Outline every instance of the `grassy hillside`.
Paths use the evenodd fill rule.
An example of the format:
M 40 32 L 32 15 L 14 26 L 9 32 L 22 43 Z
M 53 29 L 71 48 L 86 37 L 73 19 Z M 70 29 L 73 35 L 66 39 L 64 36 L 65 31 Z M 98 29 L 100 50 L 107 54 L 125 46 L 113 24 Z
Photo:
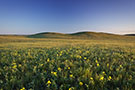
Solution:
M 122 36 L 110 34 L 89 32 L 78 32 L 80 33 L 71 34 L 49 33 L 45 33 L 35 34 L 38 36 L 33 35 L 33 38 L 28 36 L 18 36 L 10 35 L 0 36 L 0 89 L 3 90 L 100 90 L 134 90 L 135 86 L 135 37 Z M 44 38 L 39 38 L 41 36 Z

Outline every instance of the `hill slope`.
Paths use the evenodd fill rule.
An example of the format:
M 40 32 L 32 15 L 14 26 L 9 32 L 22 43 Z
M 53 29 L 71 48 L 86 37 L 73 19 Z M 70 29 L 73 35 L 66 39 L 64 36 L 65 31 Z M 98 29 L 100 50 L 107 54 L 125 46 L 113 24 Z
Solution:
M 135 34 L 125 34 L 125 36 L 135 36 Z
M 32 35 L 28 35 L 27 37 L 32 38 L 65 38 L 69 36 L 70 35 L 60 33 L 50 32 L 43 32 L 45 33 L 40 33 Z
M 33 38 L 48 38 L 63 39 L 113 39 L 111 40 L 116 39 L 122 39 L 133 38 L 131 37 L 122 35 L 118 35 L 114 34 L 104 33 L 90 32 L 80 32 L 69 34 L 58 33 L 52 32 L 43 32 L 45 33 L 41 33 L 30 35 L 29 35 L 26 37 Z

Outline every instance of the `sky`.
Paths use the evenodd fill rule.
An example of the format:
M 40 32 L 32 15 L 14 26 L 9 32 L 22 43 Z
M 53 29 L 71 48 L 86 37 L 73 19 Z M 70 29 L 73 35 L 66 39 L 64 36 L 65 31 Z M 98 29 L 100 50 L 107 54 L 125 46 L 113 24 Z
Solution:
M 112 33 L 118 34 L 135 33 L 135 0 L 0 0 L 0 34 L 32 34 L 42 32 L 52 32 L 67 33 L 71 33 L 83 31 L 101 32 Z

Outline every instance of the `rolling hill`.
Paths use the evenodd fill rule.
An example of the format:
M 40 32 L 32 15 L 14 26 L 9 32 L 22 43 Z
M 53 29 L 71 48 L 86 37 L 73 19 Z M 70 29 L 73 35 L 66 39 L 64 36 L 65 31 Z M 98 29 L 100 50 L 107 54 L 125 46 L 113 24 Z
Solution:
M 72 33 L 66 34 L 62 33 L 50 32 L 45 32 L 41 33 L 38 33 L 30 35 L 0 35 L 0 39 L 6 42 L 8 40 L 10 41 L 12 38 L 12 41 L 20 40 L 21 38 L 21 42 L 23 39 L 23 41 L 31 39 L 34 41 L 36 39 L 81 39 L 84 40 L 82 39 L 90 40 L 88 39 L 93 40 L 118 40 L 131 41 L 135 41 L 135 39 L 134 34 L 119 35 L 117 34 L 104 33 L 100 32 L 82 32 Z
M 68 34 L 59 33 L 53 32 L 42 32 L 44 33 L 39 33 L 31 35 L 26 36 L 29 38 L 48 38 L 63 39 L 113 39 L 111 40 L 116 39 L 121 39 L 134 38 L 132 37 L 127 36 L 123 35 L 120 35 L 107 33 L 103 33 L 99 32 L 100 33 L 96 32 L 80 32 Z
M 135 34 L 125 34 L 125 36 L 135 36 Z

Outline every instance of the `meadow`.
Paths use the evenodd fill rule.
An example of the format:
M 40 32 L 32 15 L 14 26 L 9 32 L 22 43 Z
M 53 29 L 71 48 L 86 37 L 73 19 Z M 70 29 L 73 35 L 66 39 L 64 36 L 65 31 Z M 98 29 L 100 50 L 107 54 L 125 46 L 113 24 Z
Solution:
M 118 39 L 103 38 L 93 39 L 81 39 L 51 38 L 30 38 L 22 36 L 6 36 L 2 35 L 4 36 L 0 36 L 0 90 L 135 90 L 135 37 L 130 37 L 124 36 Z

